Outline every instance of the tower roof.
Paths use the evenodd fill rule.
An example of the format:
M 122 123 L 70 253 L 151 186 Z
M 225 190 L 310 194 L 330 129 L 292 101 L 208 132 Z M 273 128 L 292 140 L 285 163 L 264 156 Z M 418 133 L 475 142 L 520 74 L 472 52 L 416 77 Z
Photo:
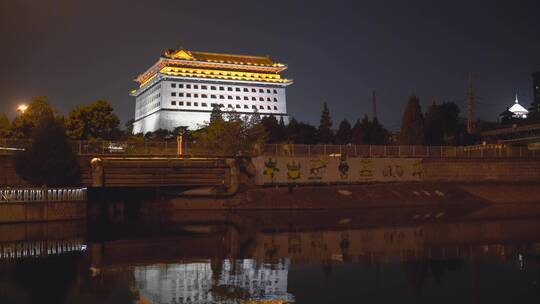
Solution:
M 179 59 L 199 61 L 207 62 L 222 63 L 246 65 L 265 66 L 284 66 L 282 64 L 275 62 L 268 56 L 241 55 L 235 54 L 216 53 L 208 52 L 189 51 L 181 48 L 176 50 L 172 49 L 166 49 L 163 54 L 164 57 L 172 59 Z
M 515 102 L 513 106 L 509 108 L 509 111 L 513 113 L 528 113 L 528 110 L 519 104 L 517 95 L 516 93 L 516 97 Z

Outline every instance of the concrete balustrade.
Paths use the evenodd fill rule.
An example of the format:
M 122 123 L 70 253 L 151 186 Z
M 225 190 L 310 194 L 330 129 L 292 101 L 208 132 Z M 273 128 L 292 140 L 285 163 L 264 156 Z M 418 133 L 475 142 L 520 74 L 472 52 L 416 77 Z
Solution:
M 52 255 L 66 253 L 66 252 L 83 251 L 86 249 L 86 244 L 82 238 L 76 238 L 74 239 L 53 240 L 39 241 L 7 242 L 0 242 L 0 260 L 7 259 L 13 259 L 29 257 L 34 257 Z

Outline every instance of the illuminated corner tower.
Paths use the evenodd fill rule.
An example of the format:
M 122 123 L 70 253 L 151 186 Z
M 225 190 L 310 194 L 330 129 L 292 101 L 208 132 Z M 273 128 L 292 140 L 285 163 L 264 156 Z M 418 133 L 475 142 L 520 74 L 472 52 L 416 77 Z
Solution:
M 135 112 L 133 133 L 144 133 L 162 129 L 172 130 L 180 126 L 185 126 L 195 130 L 209 120 L 212 109 L 216 104 L 224 113 L 235 112 L 242 116 L 257 113 L 262 117 L 272 115 L 278 119 L 282 118 L 287 124 L 288 118 L 286 107 L 286 87 L 292 84 L 292 80 L 282 78 L 280 73 L 287 69 L 286 65 L 274 61 L 268 56 L 239 55 L 190 51 L 183 49 L 166 49 L 158 60 L 148 69 L 134 80 L 139 83 L 139 88 L 132 91 L 131 95 L 135 97 Z

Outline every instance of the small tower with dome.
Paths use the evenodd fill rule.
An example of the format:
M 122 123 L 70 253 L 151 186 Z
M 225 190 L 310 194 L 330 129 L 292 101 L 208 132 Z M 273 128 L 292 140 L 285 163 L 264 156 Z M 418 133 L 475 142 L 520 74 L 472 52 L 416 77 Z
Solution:
M 528 110 L 519 104 L 518 97 L 516 93 L 515 103 L 507 110 L 510 111 L 512 113 L 512 117 L 516 118 L 520 118 L 524 119 L 527 118 L 528 112 Z

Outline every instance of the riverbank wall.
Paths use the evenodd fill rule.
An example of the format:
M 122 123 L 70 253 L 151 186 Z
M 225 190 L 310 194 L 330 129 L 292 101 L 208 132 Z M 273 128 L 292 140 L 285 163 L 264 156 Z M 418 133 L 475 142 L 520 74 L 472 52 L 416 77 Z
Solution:
M 354 184 L 380 182 L 389 182 L 466 183 L 501 182 L 540 182 L 540 159 L 536 158 L 348 158 L 343 156 L 333 157 L 282 157 L 260 156 L 252 159 L 255 169 L 255 184 L 260 186 L 269 185 L 298 184 L 302 185 L 317 184 Z
M 302 185 L 321 184 L 358 184 L 380 182 L 476 183 L 491 182 L 540 182 L 540 158 L 507 158 L 503 157 L 479 158 L 459 158 L 455 157 L 441 158 L 411 158 L 399 157 L 371 158 L 336 156 L 299 157 L 285 156 L 260 156 L 250 159 L 253 169 L 250 173 L 255 185 L 260 186 L 296 184 Z M 12 155 L 0 155 L 0 186 L 24 186 L 28 184 L 16 174 Z M 82 186 L 92 186 L 91 156 L 79 156 Z
M 82 219 L 86 218 L 86 201 L 87 199 L 86 188 L 0 188 L 0 224 L 7 223 L 32 222 L 40 222 L 66 220 Z
M 0 224 L 7 223 L 40 222 L 65 220 L 86 219 L 86 201 L 53 201 L 51 202 L 8 202 L 0 203 Z

